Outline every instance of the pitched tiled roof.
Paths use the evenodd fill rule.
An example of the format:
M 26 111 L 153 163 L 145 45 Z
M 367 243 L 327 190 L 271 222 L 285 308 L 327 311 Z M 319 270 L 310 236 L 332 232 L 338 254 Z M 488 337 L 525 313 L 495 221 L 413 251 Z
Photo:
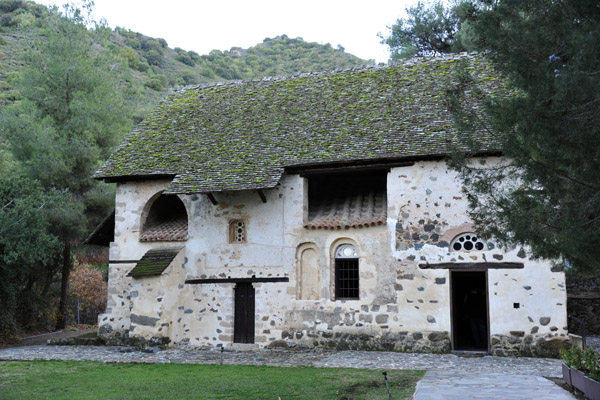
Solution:
M 109 243 L 114 241 L 115 221 L 115 209 L 113 209 L 111 213 L 102 221 L 83 243 L 90 245 L 95 245 L 108 247 L 111 244 Z
M 147 227 L 143 231 L 140 235 L 140 241 L 179 241 L 187 239 L 188 229 L 187 215 L 179 218 L 163 221 Z
M 342 196 L 321 201 L 320 204 L 311 205 L 312 210 L 309 210 L 308 221 L 304 226 L 305 228 L 318 229 L 326 229 L 359 228 L 378 225 L 382 225 L 386 224 L 387 210 L 386 194 L 384 190 L 380 192 L 361 193 L 350 197 Z
M 484 91 L 497 91 L 501 82 L 487 61 L 483 57 L 462 55 L 445 58 L 417 59 L 397 65 L 360 68 L 338 72 L 305 74 L 288 78 L 266 78 L 261 80 L 210 85 L 185 89 L 170 96 L 155 110 L 119 148 L 94 176 L 99 179 L 129 179 L 152 176 L 174 176 L 165 193 L 188 193 L 270 188 L 278 183 L 286 167 L 307 165 L 409 158 L 444 155 L 455 149 L 467 149 L 458 136 L 452 117 L 446 106 L 446 91 L 458 83 L 457 68 L 464 59 L 474 79 Z M 484 132 L 475 137 L 482 151 L 497 150 L 499 146 Z
M 160 275 L 170 264 L 183 247 L 175 247 L 177 248 L 157 249 L 148 250 L 133 269 L 129 272 L 128 276 L 137 277 L 156 275 Z

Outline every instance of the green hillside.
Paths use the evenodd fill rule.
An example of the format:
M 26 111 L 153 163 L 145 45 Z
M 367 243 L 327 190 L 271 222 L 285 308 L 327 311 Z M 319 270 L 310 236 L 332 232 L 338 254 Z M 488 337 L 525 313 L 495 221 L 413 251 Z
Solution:
M 164 39 L 148 37 L 142 34 L 118 27 L 109 33 L 107 40 L 97 43 L 100 51 L 106 51 L 125 65 L 128 70 L 126 74 L 127 89 L 134 104 L 136 122 L 140 121 L 167 93 L 170 88 L 182 85 L 190 85 L 221 81 L 253 79 L 269 76 L 284 75 L 351 67 L 372 62 L 361 59 L 345 52 L 342 47 L 334 48 L 329 44 L 309 43 L 300 38 L 290 38 L 285 35 L 267 39 L 253 47 L 246 49 L 234 47 L 226 51 L 214 50 L 205 55 L 179 48 L 170 48 Z M 23 55 L 33 47 L 35 37 L 44 37 L 46 7 L 30 1 L 12 0 L 0 0 L 0 105 L 20 99 L 20 94 L 14 86 L 24 62 Z

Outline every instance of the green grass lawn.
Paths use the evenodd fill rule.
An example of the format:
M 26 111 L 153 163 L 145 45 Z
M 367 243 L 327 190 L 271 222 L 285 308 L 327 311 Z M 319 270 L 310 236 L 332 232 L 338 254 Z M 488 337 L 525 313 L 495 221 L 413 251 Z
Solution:
M 387 391 L 381 371 L 360 369 L 300 367 L 276 367 L 254 366 L 171 364 L 106 364 L 97 362 L 35 361 L 31 362 L 0 362 L 0 399 L 183 399 L 270 399 L 274 400 L 301 399 L 388 399 Z M 396 371 L 388 371 L 388 378 L 394 400 L 411 398 L 417 381 L 423 376 L 423 371 Z

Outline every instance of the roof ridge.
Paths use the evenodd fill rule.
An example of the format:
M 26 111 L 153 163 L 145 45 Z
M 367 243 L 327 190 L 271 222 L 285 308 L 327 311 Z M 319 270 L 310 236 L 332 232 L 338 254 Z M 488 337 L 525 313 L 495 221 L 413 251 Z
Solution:
M 320 71 L 302 72 L 289 75 L 283 75 L 267 76 L 260 78 L 244 79 L 219 82 L 213 82 L 191 85 L 179 86 L 170 90 L 164 101 L 172 95 L 180 94 L 192 90 L 204 89 L 216 87 L 228 87 L 253 83 L 276 82 L 288 81 L 311 76 L 326 76 L 344 73 L 383 69 L 401 66 L 408 66 L 423 63 L 438 61 L 447 61 L 473 58 L 481 53 L 475 52 L 462 52 L 447 54 L 442 53 L 433 55 L 415 56 L 410 58 L 399 60 L 391 60 L 387 63 L 367 64 L 345 68 L 339 68 Z

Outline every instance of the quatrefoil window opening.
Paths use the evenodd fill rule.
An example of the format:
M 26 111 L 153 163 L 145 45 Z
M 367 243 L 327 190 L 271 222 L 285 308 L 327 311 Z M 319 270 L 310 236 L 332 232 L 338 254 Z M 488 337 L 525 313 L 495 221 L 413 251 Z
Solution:
M 229 233 L 230 243 L 246 243 L 247 239 L 246 223 L 242 220 L 234 220 L 230 221 L 229 228 Z

